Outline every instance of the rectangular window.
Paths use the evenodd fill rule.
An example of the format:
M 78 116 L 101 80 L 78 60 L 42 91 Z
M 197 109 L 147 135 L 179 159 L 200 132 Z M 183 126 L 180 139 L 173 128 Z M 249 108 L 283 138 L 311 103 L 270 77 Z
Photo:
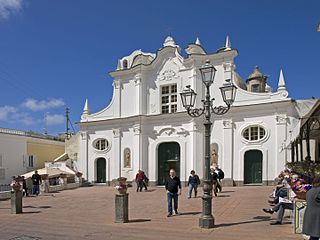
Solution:
M 166 86 L 162 87 L 162 95 L 165 94 L 169 94 L 169 86 Z
M 177 85 L 175 84 L 176 85 L 171 85 L 171 93 L 177 93 Z
M 162 113 L 169 113 L 169 107 L 167 104 L 166 106 L 162 106 Z
M 162 104 L 166 104 L 169 103 L 169 96 L 163 96 L 162 99 Z
M 34 156 L 32 155 L 30 155 L 28 159 L 28 167 L 33 168 L 34 166 Z
M 165 114 L 168 113 L 173 113 L 177 112 L 177 84 L 173 84 L 173 85 L 162 86 L 161 89 L 161 113 Z
M 178 105 L 174 104 L 172 105 L 171 106 L 171 112 L 173 113 L 177 112 L 177 106 Z
M 0 166 L 1 168 L 3 163 L 2 162 L 2 155 L 0 153 Z

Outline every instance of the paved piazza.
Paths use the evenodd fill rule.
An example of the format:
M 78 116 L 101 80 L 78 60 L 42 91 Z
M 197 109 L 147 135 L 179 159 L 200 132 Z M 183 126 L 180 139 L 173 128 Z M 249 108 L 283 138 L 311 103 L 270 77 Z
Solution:
M 216 225 L 214 229 L 208 230 L 198 228 L 198 220 L 201 210 L 201 198 L 186 199 L 187 188 L 183 188 L 183 194 L 180 198 L 179 210 L 182 215 L 166 218 L 166 196 L 164 188 L 152 188 L 147 192 L 136 193 L 133 188 L 129 188 L 129 216 L 130 222 L 124 224 L 114 223 L 114 199 L 115 189 L 111 187 L 97 186 L 64 191 L 48 195 L 24 198 L 23 215 L 10 215 L 10 201 L 0 201 L 0 240 L 15 239 L 23 240 L 36 239 L 93 239 L 115 240 L 126 239 L 176 239 L 217 239 L 221 240 L 256 239 L 289 240 L 302 239 L 302 236 L 293 234 L 292 220 L 287 212 L 283 225 L 269 226 L 270 219 L 275 218 L 275 215 L 267 215 L 261 209 L 268 206 L 267 201 L 272 188 L 255 186 L 228 188 L 224 188 L 222 193 L 213 199 L 214 215 Z

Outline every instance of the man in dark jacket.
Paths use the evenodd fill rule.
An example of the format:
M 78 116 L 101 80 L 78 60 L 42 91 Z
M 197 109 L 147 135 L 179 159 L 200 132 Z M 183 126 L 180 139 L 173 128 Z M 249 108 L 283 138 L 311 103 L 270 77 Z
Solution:
M 170 169 L 170 173 L 169 171 L 170 176 L 166 179 L 165 184 L 165 188 L 167 191 L 168 210 L 168 214 L 167 217 L 171 217 L 173 213 L 172 204 L 172 199 L 174 202 L 174 211 L 177 216 L 178 214 L 178 194 L 181 195 L 181 183 L 179 177 L 176 176 L 176 173 L 174 169 Z M 180 188 L 180 192 L 179 190 Z
M 39 185 L 42 183 L 41 177 L 38 173 L 38 171 L 34 171 L 36 172 L 32 175 L 31 179 L 32 179 L 33 186 L 32 187 L 32 194 L 37 195 L 39 195 L 40 191 Z
M 214 168 L 211 168 L 210 171 L 210 177 L 212 185 L 212 189 L 215 196 L 217 196 L 217 189 L 218 175 L 215 171 Z

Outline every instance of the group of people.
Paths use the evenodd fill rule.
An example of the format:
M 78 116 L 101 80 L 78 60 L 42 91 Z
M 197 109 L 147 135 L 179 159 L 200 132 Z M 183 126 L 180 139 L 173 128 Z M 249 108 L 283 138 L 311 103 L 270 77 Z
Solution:
M 165 188 L 167 193 L 168 213 L 167 217 L 171 217 L 173 214 L 178 215 L 178 196 L 181 195 L 181 182 L 178 176 L 176 176 L 176 172 L 174 169 L 170 169 L 169 174 L 165 181 Z M 218 192 L 222 191 L 221 181 L 224 177 L 224 172 L 217 166 L 212 167 L 210 173 L 210 178 L 212 185 L 212 189 L 216 197 Z M 193 192 L 196 199 L 198 193 L 197 189 L 200 184 L 200 177 L 196 174 L 194 170 L 191 170 L 189 178 L 187 184 L 188 188 L 188 192 L 187 196 L 189 200 L 192 196 Z M 147 191 L 147 186 L 149 180 L 143 170 L 138 170 L 135 178 L 136 186 L 137 186 L 136 191 L 141 193 L 143 188 Z
M 305 184 L 304 180 L 293 174 L 287 169 L 280 173 L 278 179 L 278 183 L 272 195 L 271 194 L 272 199 L 268 202 L 273 206 L 269 208 L 264 208 L 263 211 L 270 214 L 277 213 L 276 221 L 270 222 L 271 225 L 277 225 L 282 224 L 283 219 L 284 215 L 285 209 L 294 210 L 294 204 L 293 200 L 299 192 L 306 193 L 306 201 L 307 203 L 304 215 L 303 222 L 303 228 L 302 232 L 307 235 L 310 236 L 309 240 L 318 240 L 320 237 L 320 177 L 315 177 L 312 182 L 313 185 Z
M 24 176 L 12 176 L 11 187 L 12 187 L 17 184 L 19 184 L 21 188 L 20 190 L 23 192 L 23 196 L 29 196 L 29 193 L 27 184 L 26 180 Z M 38 196 L 40 193 L 40 185 L 42 182 L 41 175 L 38 174 L 38 171 L 34 171 L 36 172 L 31 176 L 32 184 L 32 195 L 34 195 Z
M 136 190 L 137 192 L 142 191 L 142 188 L 144 188 L 146 192 L 147 191 L 147 187 L 148 183 L 149 180 L 144 172 L 145 171 L 139 170 L 138 171 L 137 175 L 136 173 L 135 181 L 137 185 L 137 189 Z
M 178 195 L 181 195 L 181 183 L 180 178 L 176 176 L 176 172 L 174 169 L 170 169 L 169 173 L 169 177 L 165 180 L 165 188 L 167 192 L 168 212 L 167 217 L 171 217 L 173 214 L 178 215 Z M 211 169 L 210 176 L 213 191 L 216 197 L 217 195 L 217 191 L 222 191 L 221 181 L 224 177 L 223 171 L 216 166 Z M 187 185 L 188 185 L 188 199 L 190 199 L 192 195 L 192 192 L 194 192 L 194 197 L 197 198 L 197 189 L 200 184 L 200 177 L 196 174 L 194 170 L 191 170 Z M 173 206 L 171 205 L 173 200 Z
M 221 180 L 224 179 L 224 172 L 217 166 L 219 165 L 216 165 L 210 169 L 211 179 L 213 192 L 215 196 L 217 196 L 217 192 L 221 192 L 222 191 Z

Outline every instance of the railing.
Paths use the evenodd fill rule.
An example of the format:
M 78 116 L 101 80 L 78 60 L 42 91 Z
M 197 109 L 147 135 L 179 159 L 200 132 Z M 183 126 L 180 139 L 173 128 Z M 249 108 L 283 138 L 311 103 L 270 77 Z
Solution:
M 63 137 L 47 135 L 37 133 L 29 131 L 29 132 L 22 131 L 18 130 L 4 128 L 0 128 L 0 133 L 16 135 L 18 135 L 30 137 L 40 138 L 44 139 L 53 140 L 64 142 L 66 140 Z
M 11 187 L 10 184 L 1 184 L 0 187 L 0 192 L 11 191 Z

